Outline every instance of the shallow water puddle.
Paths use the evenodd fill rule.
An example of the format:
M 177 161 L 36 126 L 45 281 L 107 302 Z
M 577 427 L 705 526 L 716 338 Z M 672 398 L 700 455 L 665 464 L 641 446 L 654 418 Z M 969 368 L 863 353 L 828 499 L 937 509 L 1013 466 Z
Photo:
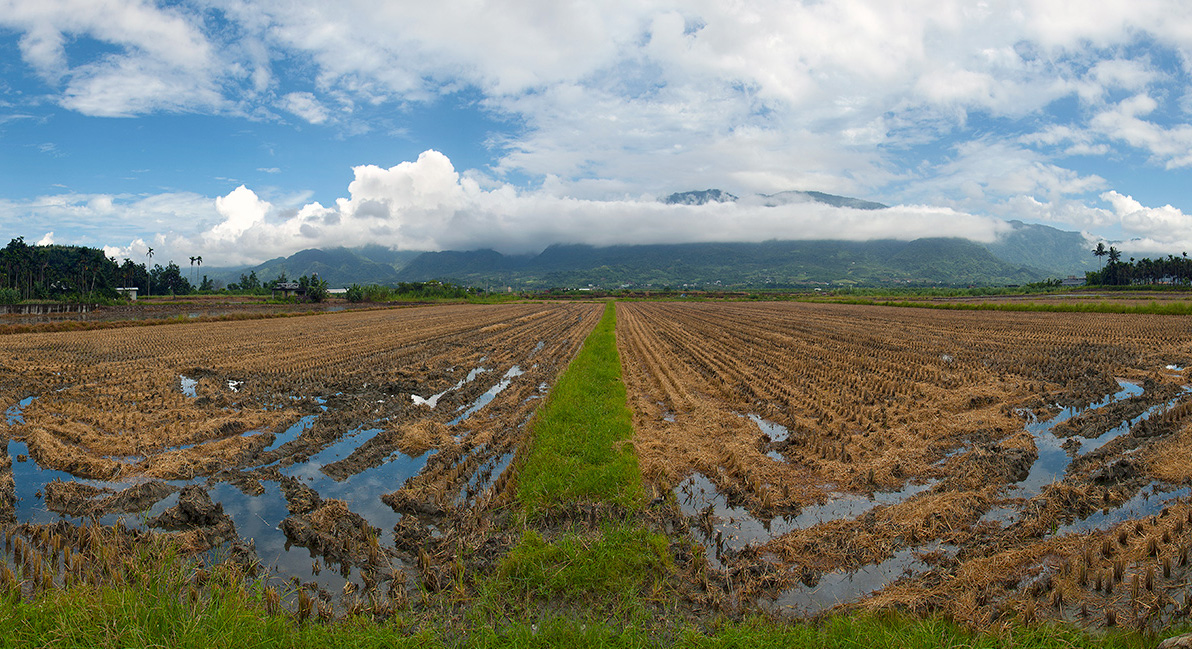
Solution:
M 62 517 L 45 506 L 43 491 L 45 485 L 55 480 L 66 481 L 76 481 L 75 477 L 68 473 L 51 469 L 43 469 L 29 454 L 28 448 L 24 441 L 8 440 L 7 451 L 11 459 L 16 499 L 16 511 L 18 522 L 46 523 L 58 520 Z
M 419 473 L 436 451 L 431 450 L 414 458 L 394 450 L 381 464 L 338 480 L 325 473 L 323 469 L 328 465 L 346 458 L 379 433 L 381 429 L 363 429 L 354 432 L 304 462 L 294 464 L 282 469 L 283 474 L 296 479 L 318 492 L 321 497 L 343 500 L 349 504 L 351 510 L 364 518 L 372 525 L 381 529 L 383 541 L 392 542 L 393 527 L 402 517 L 379 499 L 383 495 L 398 490 L 408 479 Z
M 1083 519 L 1058 527 L 1053 535 L 1058 536 L 1076 532 L 1085 532 L 1095 530 L 1105 530 L 1125 521 L 1137 519 L 1156 514 L 1174 501 L 1189 496 L 1192 492 L 1192 488 L 1184 487 L 1165 492 L 1161 490 L 1161 485 L 1154 482 L 1139 490 L 1137 494 L 1117 508 L 1098 511 Z
M 785 426 L 766 420 L 755 414 L 750 414 L 746 416 L 756 423 L 763 433 L 767 435 L 771 443 L 776 443 L 784 441 L 789 438 L 789 431 Z M 765 453 L 767 457 L 777 462 L 786 462 L 784 456 L 778 451 L 770 450 Z M 668 413 L 663 417 L 669 421 L 674 422 L 674 416 Z
M 471 370 L 465 378 L 461 379 L 453 386 L 441 392 L 435 394 L 430 397 L 425 398 L 418 395 L 412 394 L 410 396 L 414 405 L 425 405 L 432 409 L 436 407 L 439 400 L 448 393 L 461 388 L 476 379 L 479 374 L 489 371 L 487 367 L 480 367 Z
M 180 385 L 181 392 L 187 396 L 193 398 L 197 397 L 197 388 L 198 380 L 190 378 L 184 375 L 179 375 Z
M 1083 413 L 1102 408 L 1144 393 L 1141 385 L 1119 379 L 1121 390 L 1098 401 L 1085 408 L 1066 408 L 1050 420 L 1040 421 L 1031 418 L 1026 425 L 1026 430 L 1032 434 L 1038 453 L 1037 457 L 1025 479 L 1011 486 L 1015 496 L 1028 499 L 1038 495 L 1047 485 L 1063 479 L 1073 459 L 1064 445 L 1076 442 L 1079 446 L 1077 457 L 1092 452 L 1128 432 L 1136 424 L 1173 406 L 1180 397 L 1168 402 L 1151 407 L 1141 414 L 1106 431 L 1094 439 L 1073 438 L 1061 438 L 1054 435 L 1053 430 L 1055 426 Z M 987 511 L 978 522 L 998 522 L 1006 525 L 1012 523 L 1020 513 L 1021 506 L 1000 506 Z
M 1119 380 L 1120 390 L 1085 408 L 1066 408 L 1054 417 L 1045 421 L 1031 421 L 1026 424 L 1026 430 L 1032 434 L 1038 453 L 1037 457 L 1027 477 L 1015 486 L 1021 496 L 1029 498 L 1039 494 L 1043 487 L 1063 478 L 1072 460 L 1063 445 L 1073 439 L 1081 445 L 1081 454 L 1089 452 L 1128 432 L 1132 424 L 1151 415 L 1159 406 L 1151 409 L 1134 419 L 1106 432 L 1094 439 L 1061 438 L 1054 435 L 1053 430 L 1055 426 L 1083 413 L 1099 409 L 1143 393 L 1143 388 L 1135 383 Z
M 721 567 L 722 549 L 739 550 L 750 544 L 763 544 L 774 538 L 795 530 L 805 529 L 827 521 L 855 518 L 878 506 L 896 504 L 933 487 L 936 481 L 931 481 L 925 484 L 910 484 L 896 492 L 876 492 L 870 496 L 851 494 L 836 494 L 823 504 L 805 507 L 796 516 L 779 516 L 769 520 L 759 520 L 743 508 L 729 505 L 726 498 L 707 477 L 700 473 L 694 473 L 674 489 L 683 514 L 693 519 L 693 529 L 700 531 L 699 518 L 710 517 L 711 533 L 703 535 L 707 545 L 707 558 L 716 567 Z
M 491 488 L 510 465 L 515 454 L 514 452 L 509 452 L 502 455 L 492 457 L 484 461 L 473 473 L 466 486 L 462 487 L 456 497 L 456 504 L 462 504 L 468 501 L 468 492 L 477 495 L 485 493 Z
M 32 396 L 21 400 L 16 404 L 6 409 L 5 414 L 8 425 L 15 425 L 24 423 L 24 418 L 23 413 L 24 409 L 34 401 L 38 397 Z
M 448 425 L 454 425 L 466 419 L 489 403 L 499 394 L 511 384 L 513 378 L 525 374 L 518 365 L 514 365 L 503 375 L 502 379 L 479 397 L 461 414 L 449 422 Z
M 299 577 L 304 583 L 312 581 L 329 590 L 340 589 L 350 579 L 359 586 L 362 582 L 358 568 L 347 578 L 334 567 L 314 568 L 323 559 L 315 560 L 308 549 L 291 546 L 279 525 L 290 515 L 284 495 L 276 482 L 261 479 L 262 494 L 249 494 L 228 482 L 210 483 L 205 477 L 200 479 L 163 481 L 177 487 L 198 484 L 206 488 L 212 501 L 220 504 L 236 526 L 237 536 L 254 543 L 262 564 L 274 570 L 278 578 Z M 347 502 L 352 511 L 380 529 L 385 543 L 392 543 L 393 527 L 402 517 L 381 501 L 381 495 L 397 490 L 411 477 L 420 472 L 436 451 L 432 450 L 414 458 L 394 451 L 383 463 L 337 481 L 322 471 L 324 467 L 347 457 L 381 431 L 376 428 L 362 428 L 353 431 L 305 461 L 285 467 L 280 471 L 317 491 L 322 499 L 338 499 Z M 45 485 L 56 480 L 112 489 L 118 492 L 136 484 L 140 479 L 105 481 L 80 479 L 66 472 L 41 467 L 28 453 L 28 446 L 23 441 L 9 440 L 8 445 L 15 485 L 16 513 L 19 522 L 41 524 L 64 520 L 81 525 L 85 520 L 48 510 L 43 493 Z M 132 529 L 146 529 L 145 521 L 178 504 L 179 494 L 175 491 L 139 514 L 108 514 L 99 519 L 102 524 L 113 524 L 120 520 Z M 301 418 L 273 440 L 266 451 L 272 451 L 297 438 L 314 425 L 319 415 L 308 415 Z M 9 425 L 24 423 L 23 411 L 37 397 L 29 397 L 8 408 L 5 413 Z M 498 462 L 498 472 L 508 465 L 511 455 Z M 250 430 L 245 435 L 262 434 Z
M 759 427 L 769 438 L 772 443 L 776 443 L 784 441 L 789 438 L 789 431 L 785 426 L 766 420 L 755 414 L 750 414 L 746 416 L 756 423 Z
M 765 601 L 758 602 L 778 613 L 803 616 L 816 614 L 825 611 L 838 604 L 855 600 L 882 589 L 903 576 L 911 575 L 928 569 L 929 565 L 921 559 L 921 555 L 937 552 L 955 553 L 955 547 L 944 544 L 935 544 L 930 546 L 904 549 L 895 553 L 888 559 L 879 563 L 865 566 L 855 571 L 832 573 L 822 576 L 815 586 L 802 585 L 782 592 L 772 603 Z
M 98 488 L 109 488 L 117 492 L 135 485 L 147 479 L 135 479 L 111 481 L 80 479 L 66 472 L 41 467 L 30 454 L 26 443 L 18 440 L 9 440 L 7 446 L 14 480 L 15 510 L 18 522 L 38 524 L 53 523 L 64 519 L 78 526 L 90 520 L 53 511 L 45 505 L 44 489 L 46 485 L 53 482 L 76 482 Z M 127 527 L 134 529 L 145 529 L 144 520 L 164 511 L 169 505 L 161 505 L 160 501 L 143 516 L 123 513 L 106 514 L 98 519 L 103 525 L 111 525 L 122 519 Z M 187 481 L 162 481 L 177 486 L 185 485 Z M 173 493 L 170 497 L 176 501 L 177 495 Z
M 265 489 L 261 495 L 248 495 L 229 483 L 218 483 L 209 489 L 209 494 L 213 502 L 222 504 L 224 512 L 232 519 L 241 538 L 253 541 L 260 563 L 272 573 L 282 578 L 298 576 L 303 583 L 313 581 L 323 588 L 333 592 L 342 589 L 347 580 L 339 571 L 331 567 L 323 567 L 316 572 L 314 567 L 316 561 L 308 549 L 290 545 L 279 525 L 289 514 L 285 499 L 276 483 L 261 481 Z M 176 502 L 176 493 L 172 498 Z
M 303 417 L 280 434 L 276 435 L 274 440 L 269 446 L 262 450 L 262 453 L 272 452 L 287 443 L 296 439 L 313 425 L 318 416 L 316 415 L 308 415 Z

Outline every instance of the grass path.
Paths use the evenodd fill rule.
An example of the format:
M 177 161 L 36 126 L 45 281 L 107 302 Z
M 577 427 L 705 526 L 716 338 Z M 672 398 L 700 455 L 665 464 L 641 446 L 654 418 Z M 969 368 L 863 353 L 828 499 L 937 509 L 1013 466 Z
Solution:
M 518 474 L 518 501 L 530 512 L 546 508 L 570 506 L 577 502 L 601 502 L 631 508 L 640 507 L 643 493 L 636 455 L 628 442 L 633 435 L 632 418 L 626 403 L 626 391 L 621 379 L 621 364 L 616 345 L 615 322 L 615 305 L 609 302 L 601 320 L 585 341 L 580 351 L 553 388 L 548 398 L 535 415 L 528 457 Z

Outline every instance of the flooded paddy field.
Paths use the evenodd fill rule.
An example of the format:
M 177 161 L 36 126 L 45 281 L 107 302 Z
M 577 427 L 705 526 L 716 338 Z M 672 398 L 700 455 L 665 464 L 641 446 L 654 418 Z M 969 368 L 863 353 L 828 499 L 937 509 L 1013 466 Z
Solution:
M 223 319 L 252 318 L 377 308 L 367 303 L 352 304 L 342 300 L 332 300 L 322 303 L 297 303 L 287 304 L 269 303 L 263 298 L 238 298 L 234 296 L 188 296 L 177 300 L 161 297 L 146 299 L 130 304 L 89 306 L 82 310 L 22 314 L 18 313 L 0 314 L 0 334 L 50 328 L 50 324 L 88 323 L 92 326 L 103 326 L 124 323 L 150 323 L 156 321 L 182 320 L 195 321 Z
M 943 311 L 832 304 L 631 302 L 617 304 L 617 339 L 647 499 L 643 511 L 628 513 L 671 538 L 673 591 L 695 615 L 762 611 L 781 618 L 860 609 L 938 613 L 984 628 L 1012 620 L 1062 619 L 1090 626 L 1163 626 L 1192 607 L 1192 397 L 1184 370 L 1192 359 L 1192 325 L 1179 316 Z M 397 609 L 430 593 L 455 594 L 491 571 L 520 537 L 514 493 L 531 417 L 601 317 L 602 304 L 578 303 L 438 306 L 167 326 L 0 335 L 0 530 L 3 534 L 0 586 L 18 579 L 27 592 L 98 575 L 126 574 L 121 558 L 149 539 L 168 539 L 212 567 L 229 561 L 266 582 L 289 610 Z M 579 502 L 543 523 L 565 532 L 601 512 Z
M 861 609 L 943 614 L 982 628 L 1012 620 L 1060 619 L 1089 626 L 1158 627 L 1189 613 L 1192 541 L 1192 401 L 1183 370 L 1192 356 L 1192 324 L 1180 316 L 944 311 L 828 304 L 638 303 L 618 304 L 619 343 L 643 476 L 659 502 L 666 501 L 682 520 L 681 530 L 700 545 L 710 598 L 783 616 Z
M 363 600 L 398 605 L 419 588 L 436 590 L 448 582 L 459 547 L 482 548 L 468 555 L 481 564 L 498 556 L 506 541 L 494 530 L 493 513 L 508 500 L 515 458 L 534 410 L 601 316 L 600 304 L 515 304 L 482 306 L 463 305 L 337 313 L 306 317 L 0 336 L 0 505 L 9 550 L 18 538 L 19 553 L 7 555 L 31 584 L 68 578 L 98 524 L 118 545 L 153 536 L 168 537 L 200 557 L 233 559 L 282 588 L 288 597 L 342 605 Z

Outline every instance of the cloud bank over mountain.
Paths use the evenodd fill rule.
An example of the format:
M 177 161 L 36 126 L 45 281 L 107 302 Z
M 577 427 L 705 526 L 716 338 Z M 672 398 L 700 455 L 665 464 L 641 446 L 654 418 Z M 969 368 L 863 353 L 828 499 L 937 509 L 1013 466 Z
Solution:
M 936 236 L 960 237 L 989 243 L 1008 227 L 1000 220 L 929 206 L 896 206 L 881 210 L 856 210 L 809 202 L 768 207 L 759 200 L 698 205 L 666 205 L 649 196 L 631 200 L 599 201 L 554 196 L 543 192 L 521 192 L 510 186 L 486 188 L 473 179 L 459 174 L 445 155 L 429 150 L 414 160 L 386 169 L 370 165 L 356 167 L 346 196 L 328 207 L 314 201 L 295 210 L 280 210 L 243 186 L 213 201 L 221 220 L 203 231 L 164 240 L 163 245 L 201 250 L 210 264 L 248 263 L 308 247 L 383 245 L 397 249 L 426 250 L 491 248 L 506 253 L 536 252 L 553 243 L 583 243 L 597 246 L 640 243 L 755 242 L 773 239 L 838 239 L 855 241 L 883 238 L 908 240 Z
M 0 78 L 0 135 L 9 157 L 0 215 L 9 231 L 133 252 L 131 243 L 230 260 L 294 252 L 285 246 L 340 245 L 362 240 L 403 247 L 492 247 L 529 250 L 553 239 L 594 242 L 776 238 L 910 236 L 925 232 L 979 239 L 997 235 L 997 219 L 1035 220 L 1118 242 L 1123 249 L 1169 251 L 1192 242 L 1186 211 L 1192 211 L 1192 96 L 1185 81 L 1192 73 L 1192 6 L 1179 0 L 1112 0 L 1091 6 L 1066 0 L 1010 0 L 988 3 L 948 0 L 707 1 L 407 2 L 284 0 L 199 0 L 161 4 L 136 0 L 0 0 L 0 45 L 13 61 Z M 708 187 L 743 195 L 811 189 L 891 203 L 891 211 L 862 216 L 812 205 L 768 210 L 747 203 L 686 209 L 659 207 L 651 197 Z M 134 122 L 123 139 L 95 135 Z M 354 179 L 345 191 L 338 175 L 351 166 Z M 448 152 L 455 165 L 424 153 L 428 149 Z M 179 131 L 195 134 L 180 147 L 172 137 Z

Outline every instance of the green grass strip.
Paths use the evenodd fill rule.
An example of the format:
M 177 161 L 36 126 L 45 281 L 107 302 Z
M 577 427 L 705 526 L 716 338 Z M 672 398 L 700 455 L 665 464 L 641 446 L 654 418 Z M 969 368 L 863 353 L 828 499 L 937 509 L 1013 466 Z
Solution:
M 529 454 L 519 473 L 518 499 L 527 512 L 583 501 L 597 501 L 634 508 L 642 506 L 643 490 L 636 455 L 628 442 L 633 433 L 631 414 L 626 405 L 626 391 L 621 379 L 621 366 L 615 338 L 615 304 L 609 303 L 600 322 L 585 341 L 581 350 L 555 386 L 534 419 Z

